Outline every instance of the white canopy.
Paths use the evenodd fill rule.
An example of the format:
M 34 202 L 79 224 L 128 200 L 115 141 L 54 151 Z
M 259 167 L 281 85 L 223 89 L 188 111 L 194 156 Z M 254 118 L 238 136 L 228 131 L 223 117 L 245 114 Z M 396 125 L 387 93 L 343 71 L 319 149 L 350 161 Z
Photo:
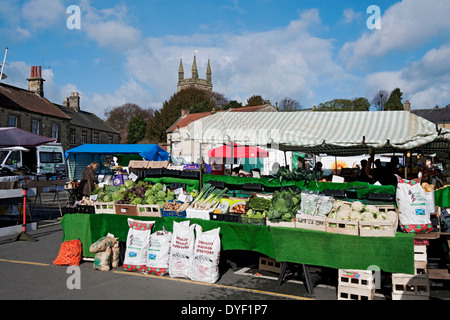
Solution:
M 354 111 L 344 112 L 298 111 L 296 112 L 220 112 L 193 122 L 186 127 L 180 129 L 180 134 L 186 139 L 202 143 L 220 144 L 230 142 L 246 145 L 268 146 L 286 151 L 299 151 L 316 154 L 323 153 L 344 156 L 366 154 L 372 149 L 377 153 L 384 153 L 397 151 L 444 152 L 448 155 L 450 148 L 450 131 L 439 127 L 427 120 L 407 111 Z

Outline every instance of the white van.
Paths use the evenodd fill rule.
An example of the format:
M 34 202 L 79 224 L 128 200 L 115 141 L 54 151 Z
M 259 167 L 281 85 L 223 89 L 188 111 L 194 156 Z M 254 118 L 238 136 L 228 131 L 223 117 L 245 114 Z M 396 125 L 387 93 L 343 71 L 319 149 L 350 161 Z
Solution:
M 15 147 L 0 148 L 0 169 L 7 168 L 13 171 L 23 167 L 26 168 L 32 172 L 38 174 L 57 174 L 66 177 L 66 166 L 65 162 L 64 151 L 60 143 L 49 143 L 41 146 L 29 148 L 24 148 L 19 146 Z

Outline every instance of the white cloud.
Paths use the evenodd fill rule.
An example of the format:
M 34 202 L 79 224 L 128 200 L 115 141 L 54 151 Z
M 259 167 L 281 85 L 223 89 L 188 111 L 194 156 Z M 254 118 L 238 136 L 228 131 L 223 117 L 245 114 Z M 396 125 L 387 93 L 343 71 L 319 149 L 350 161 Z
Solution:
M 90 1 L 83 0 L 80 5 L 80 9 L 83 14 L 82 24 L 81 28 L 88 36 L 90 38 L 97 42 L 99 46 L 113 49 L 119 51 L 124 51 L 136 45 L 141 39 L 142 34 L 140 30 L 130 25 L 131 18 L 125 5 L 118 5 L 112 8 L 99 10 L 90 5 Z
M 361 19 L 361 12 L 357 12 L 352 8 L 348 8 L 343 10 L 343 22 L 346 23 L 352 23 L 353 21 L 357 21 Z
M 66 17 L 65 8 L 63 4 L 62 0 L 31 0 L 23 4 L 22 11 L 22 17 L 27 24 L 32 28 L 47 29 L 54 25 L 58 21 L 63 21 Z
M 372 98 L 378 90 L 383 89 L 390 91 L 397 87 L 402 90 L 404 99 L 410 101 L 413 109 L 433 107 L 436 105 L 444 106 L 450 103 L 450 67 L 446 61 L 450 61 L 450 45 L 446 45 L 440 48 L 429 50 L 421 59 L 398 71 L 380 72 L 374 73 L 367 75 L 364 81 L 368 98 Z
M 381 29 L 367 30 L 358 40 L 345 43 L 340 52 L 340 58 L 351 68 L 358 66 L 367 62 L 367 58 L 374 57 L 381 57 L 386 54 L 398 51 L 406 52 L 420 47 L 442 32 L 448 32 L 450 29 L 450 7 L 447 0 L 435 0 L 431 2 L 422 0 L 403 0 L 393 5 L 387 9 L 381 17 Z

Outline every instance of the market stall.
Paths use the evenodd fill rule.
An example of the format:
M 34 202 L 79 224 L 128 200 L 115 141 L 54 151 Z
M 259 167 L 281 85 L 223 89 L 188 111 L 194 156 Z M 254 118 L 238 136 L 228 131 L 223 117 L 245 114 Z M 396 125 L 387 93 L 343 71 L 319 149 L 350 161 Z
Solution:
M 376 186 L 369 183 L 340 183 L 322 182 L 309 178 L 300 171 L 277 177 L 250 178 L 205 174 L 197 189 L 171 186 L 184 181 L 167 170 L 168 178 L 176 180 L 152 180 L 148 177 L 138 182 L 124 183 L 124 186 L 104 187 L 95 191 L 91 214 L 80 214 L 81 209 L 65 216 L 62 221 L 65 240 L 81 239 L 83 243 L 83 254 L 91 258 L 93 254 L 88 247 L 109 232 L 124 242 L 129 234 L 130 221 L 152 221 L 153 232 L 174 230 L 174 226 L 183 221 L 201 226 L 204 232 L 220 229 L 222 250 L 245 250 L 258 252 L 280 262 L 322 266 L 340 269 L 365 270 L 374 265 L 383 271 L 414 277 L 417 271 L 416 256 L 416 231 L 400 230 L 399 205 L 395 200 L 396 190 L 394 186 Z M 188 128 L 183 132 L 196 142 L 225 144 L 230 141 L 247 145 L 278 145 L 280 150 L 298 150 L 309 153 L 324 153 L 336 155 L 378 153 L 413 150 L 425 146 L 436 151 L 449 140 L 449 132 L 445 130 L 436 131 L 435 126 L 406 112 L 353 113 L 306 113 L 286 113 L 213 116 L 201 119 L 201 123 Z M 244 186 L 259 185 L 261 192 L 233 192 L 237 190 L 244 191 Z M 431 223 L 425 223 L 424 232 L 432 229 Z M 370 194 L 391 196 L 371 199 Z M 411 187 L 421 187 L 412 182 Z
M 75 148 L 67 150 L 65 154 L 67 161 L 69 179 L 74 179 L 79 180 L 84 169 L 88 165 L 92 162 L 104 163 L 104 158 L 106 155 L 125 154 L 134 154 L 139 155 L 142 159 L 150 161 L 163 161 L 168 160 L 169 156 L 168 152 L 167 152 L 158 145 L 154 144 L 135 144 L 131 145 L 127 144 L 84 144 Z

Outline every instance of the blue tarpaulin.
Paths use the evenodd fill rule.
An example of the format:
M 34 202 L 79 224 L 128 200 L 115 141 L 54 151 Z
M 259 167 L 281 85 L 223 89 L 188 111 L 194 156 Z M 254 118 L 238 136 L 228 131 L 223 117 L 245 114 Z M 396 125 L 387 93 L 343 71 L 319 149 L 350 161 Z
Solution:
M 169 160 L 169 153 L 156 144 L 84 144 L 77 147 L 70 149 L 65 152 L 65 156 L 67 160 L 68 168 L 68 176 L 72 179 L 80 179 L 82 172 L 87 165 L 94 161 L 101 163 L 104 155 L 125 154 L 139 154 L 144 160 L 153 161 L 164 161 Z
M 169 159 L 169 153 L 156 144 L 84 144 L 69 150 L 65 151 L 66 160 L 71 154 L 80 153 L 88 153 L 111 154 L 138 154 L 146 160 L 151 161 L 165 161 Z

